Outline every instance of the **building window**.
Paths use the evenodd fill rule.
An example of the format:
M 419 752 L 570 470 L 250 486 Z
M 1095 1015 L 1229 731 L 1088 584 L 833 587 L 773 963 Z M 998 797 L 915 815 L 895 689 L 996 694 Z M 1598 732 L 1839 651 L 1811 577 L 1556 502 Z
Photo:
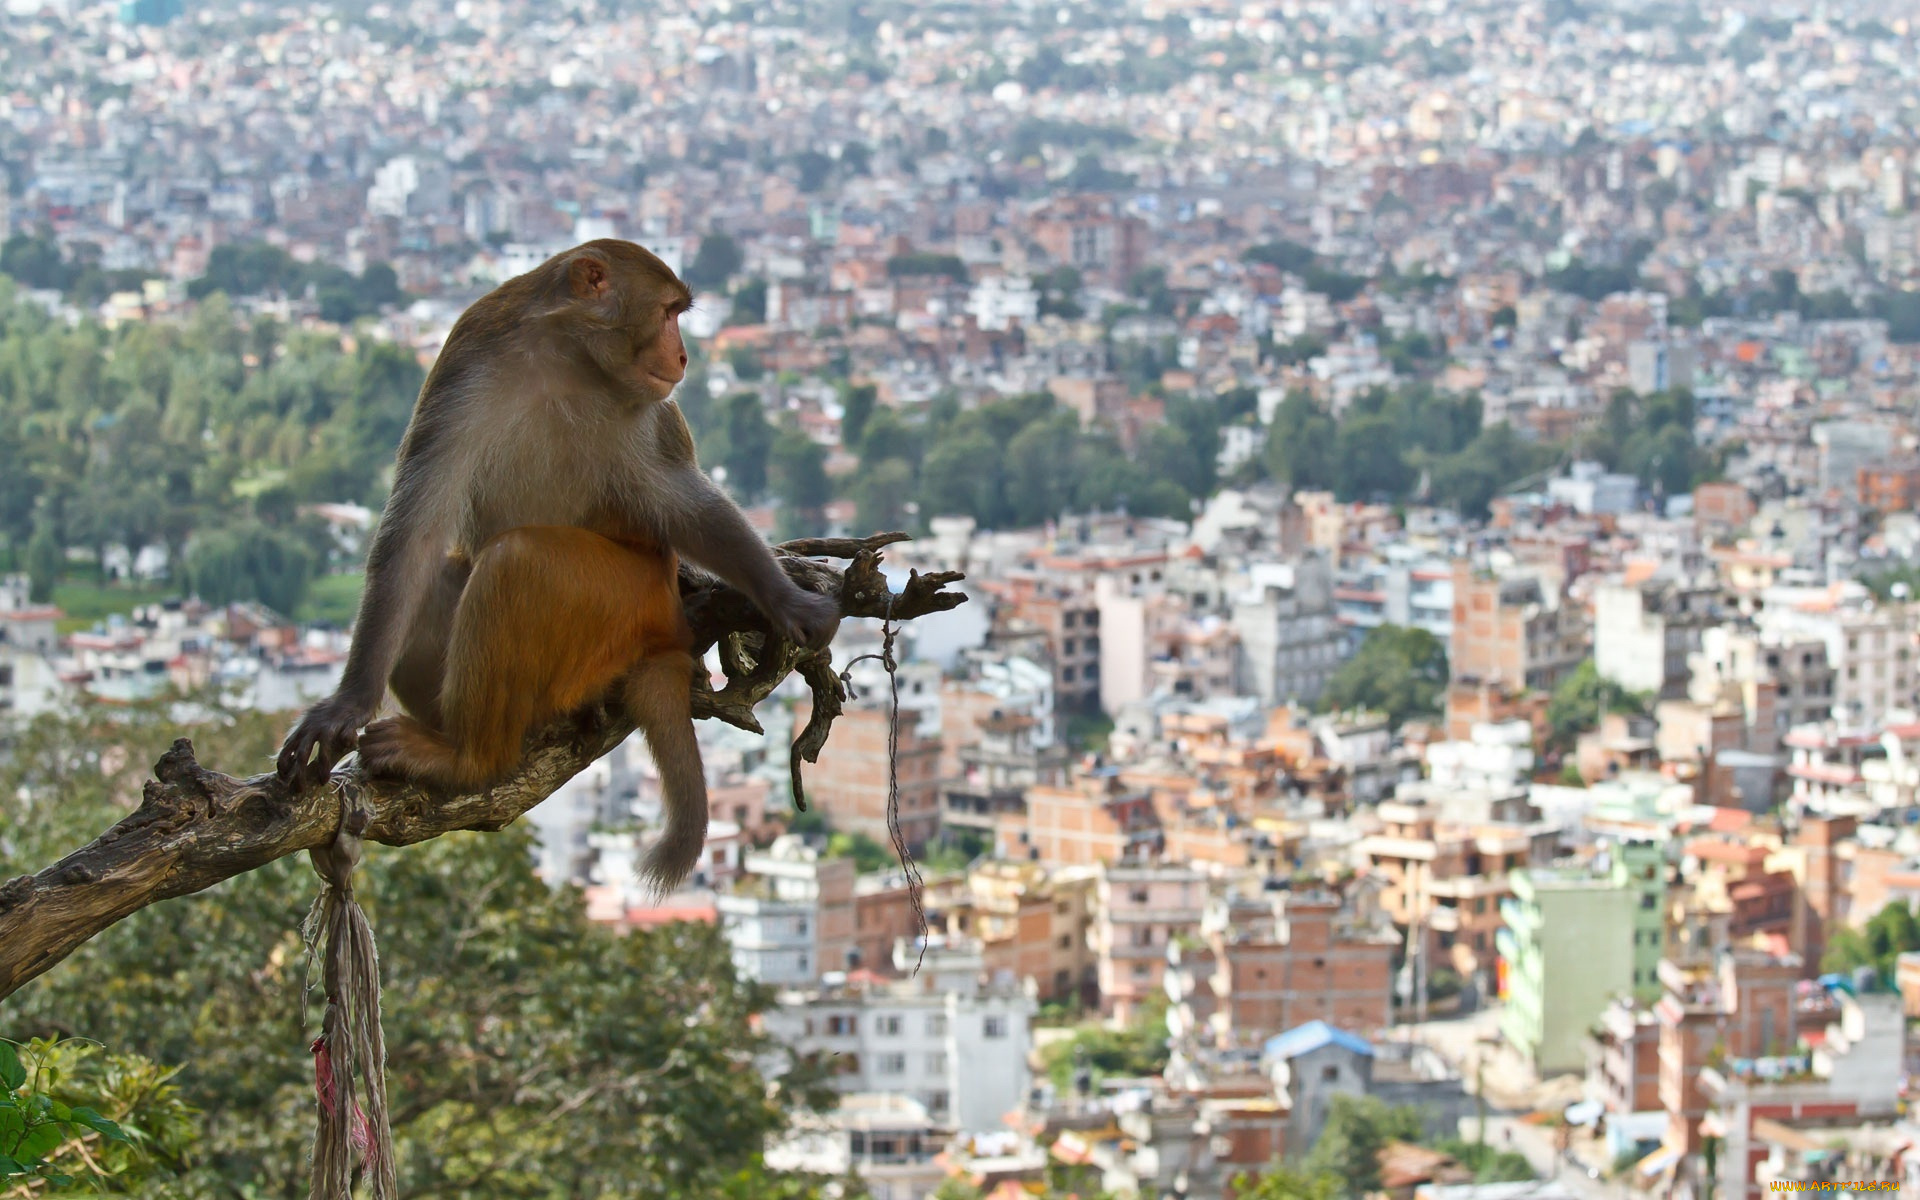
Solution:
M 1328 1065 L 1323 1067 L 1321 1076 L 1324 1081 L 1337 1081 L 1340 1073 L 1338 1065 Z
M 1129 895 L 1129 902 L 1136 904 L 1148 904 L 1150 897 L 1149 889 L 1142 887 L 1137 887 L 1130 890 Z
M 928 1036 L 941 1037 L 947 1033 L 947 1017 L 943 1014 L 932 1014 L 927 1019 L 926 1027 Z
M 1067 666 L 1062 669 L 1062 677 L 1065 682 L 1071 683 L 1076 681 L 1077 677 L 1077 669 L 1073 666 Z
M 938 1116 L 945 1114 L 949 1108 L 949 1093 L 943 1089 L 927 1093 L 927 1104 L 930 1114 Z
M 902 1020 L 898 1015 L 886 1016 L 878 1018 L 878 1032 L 884 1036 L 897 1036 L 901 1033 Z
M 827 1031 L 829 1035 L 838 1036 L 850 1036 L 857 1033 L 857 1019 L 854 1015 L 837 1014 L 827 1017 Z
M 899 1075 L 905 1073 L 906 1056 L 901 1053 L 890 1053 L 880 1055 L 878 1061 L 878 1073 L 884 1075 Z
M 1000 1039 L 1007 1036 L 1007 1025 L 1006 1018 L 1002 1016 L 988 1016 L 983 1019 L 982 1034 L 986 1039 Z
M 928 1073 L 936 1075 L 944 1074 L 947 1069 L 947 1056 L 941 1052 L 934 1052 L 927 1055 L 926 1066 Z

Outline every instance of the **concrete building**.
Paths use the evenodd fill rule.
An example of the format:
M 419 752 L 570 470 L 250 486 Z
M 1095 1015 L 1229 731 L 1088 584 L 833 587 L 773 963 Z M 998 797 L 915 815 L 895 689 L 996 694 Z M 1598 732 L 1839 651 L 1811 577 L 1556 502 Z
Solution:
M 890 768 L 895 761 L 889 747 L 891 713 L 877 694 L 867 701 L 848 703 L 816 765 L 803 769 L 810 804 L 826 817 L 836 831 L 864 833 L 887 845 L 893 840 L 889 824 Z M 941 817 L 941 759 L 943 746 L 936 724 L 924 719 L 921 711 L 903 705 L 899 717 L 897 760 L 900 830 L 909 847 L 919 850 L 938 833 Z M 810 701 L 802 701 L 796 712 L 796 729 L 803 727 L 811 711 Z
M 1728 701 L 1739 704 L 1746 726 L 1757 731 L 1771 726 L 1772 745 L 1748 745 L 1748 750 L 1775 750 L 1790 729 L 1826 720 L 1832 714 L 1835 682 L 1824 639 L 1757 633 L 1722 625 L 1702 630 L 1699 650 L 1690 656 L 1689 698 L 1706 706 Z
M 770 1169 L 838 1178 L 858 1176 L 872 1200 L 924 1200 L 948 1175 L 939 1158 L 948 1138 L 944 1122 L 936 1122 L 924 1106 L 909 1096 L 893 1093 L 853 1093 L 844 1095 L 832 1112 L 802 1114 L 789 1134 L 766 1149 L 765 1162 Z
M 1601 584 L 1594 592 L 1593 656 L 1598 674 L 1628 690 L 1671 700 L 1687 694 L 1690 655 L 1699 649 L 1702 633 L 1716 620 L 1714 589 L 1692 588 L 1664 582 L 1632 583 L 1612 582 Z
M 745 873 L 731 892 L 718 896 L 716 906 L 737 969 L 746 977 L 775 986 L 810 986 L 825 973 L 845 970 L 854 944 L 854 903 L 855 869 L 852 859 L 825 859 L 794 835 L 778 838 L 768 851 L 748 854 L 743 865 Z
M 1613 998 L 1638 992 L 1649 999 L 1658 993 L 1657 969 L 1664 947 L 1659 908 L 1665 885 L 1660 846 L 1649 842 L 1626 842 L 1605 849 L 1605 860 L 1577 867 L 1529 868 L 1513 872 L 1511 897 L 1501 905 L 1505 927 L 1497 940 L 1505 967 L 1507 1007 L 1501 1020 L 1502 1033 L 1543 1075 L 1578 1070 L 1585 1066 L 1585 1035 Z
M 1102 1012 L 1122 1023 L 1129 1021 L 1137 1007 L 1151 995 L 1162 992 L 1169 941 L 1198 935 L 1207 897 L 1206 875 L 1188 866 L 1137 863 L 1101 864 L 1096 877 L 1093 924 L 1090 931 L 1100 989 Z
M 1325 559 L 1311 553 L 1291 564 L 1278 564 L 1256 574 L 1254 592 L 1234 602 L 1231 621 L 1239 636 L 1242 684 L 1266 704 L 1314 703 L 1339 664 L 1342 635 L 1335 612 L 1331 571 Z
M 1461 560 L 1454 567 L 1454 614 L 1449 656 L 1453 679 L 1503 683 L 1511 687 L 1548 692 L 1587 655 L 1587 633 L 1582 616 L 1532 574 L 1502 577 Z
M 841 1093 L 884 1093 L 907 1096 L 920 1104 L 939 1125 L 965 1133 L 1003 1130 L 1005 1116 L 1025 1101 L 1029 1084 L 1030 1021 L 1038 1006 L 1031 990 L 1011 983 L 978 982 L 980 959 L 975 951 L 970 973 L 956 963 L 942 963 L 955 974 L 940 988 L 925 976 L 891 985 L 837 985 L 803 993 L 788 993 L 762 1017 L 768 1032 L 803 1055 L 819 1054 L 841 1066 L 832 1083 Z M 929 950 L 929 968 L 941 955 Z
M 1184 987 L 1193 1026 L 1205 1029 L 1219 1049 L 1256 1047 L 1275 1034 L 1308 1021 L 1323 1020 L 1369 1036 L 1390 1026 L 1392 1015 L 1392 962 L 1400 941 L 1389 925 L 1370 923 L 1331 891 L 1309 890 L 1209 898 L 1199 928 L 1206 947 L 1180 951 L 1178 968 L 1194 978 Z

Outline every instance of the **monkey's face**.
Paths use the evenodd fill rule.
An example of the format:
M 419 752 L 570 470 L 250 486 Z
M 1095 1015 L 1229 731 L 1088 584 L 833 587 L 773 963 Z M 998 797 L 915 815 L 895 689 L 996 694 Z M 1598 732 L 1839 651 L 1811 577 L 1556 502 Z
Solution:
M 647 402 L 665 400 L 684 377 L 688 360 L 678 325 L 679 317 L 691 307 L 691 295 L 684 283 L 656 257 L 632 243 L 596 242 L 574 251 L 567 266 L 567 284 L 578 319 L 570 331 L 591 363 L 621 386 L 620 390 Z
M 651 400 L 665 400 L 684 377 L 688 360 L 677 322 L 686 306 L 677 297 L 669 301 L 655 304 L 651 319 L 644 311 L 634 330 L 635 340 L 630 375 L 634 384 Z

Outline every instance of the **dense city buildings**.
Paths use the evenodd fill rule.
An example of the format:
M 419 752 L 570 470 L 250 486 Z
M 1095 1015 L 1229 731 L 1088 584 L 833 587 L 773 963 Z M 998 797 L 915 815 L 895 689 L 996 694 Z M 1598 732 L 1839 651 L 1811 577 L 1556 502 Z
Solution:
M 490 288 L 592 237 L 639 241 L 694 287 L 681 406 L 702 460 L 771 539 L 909 531 L 886 570 L 965 571 L 965 606 L 902 624 L 846 621 L 832 652 L 848 696 L 796 812 L 786 747 L 814 713 L 801 688 L 759 706 L 765 737 L 703 721 L 712 826 L 690 885 L 660 898 L 632 870 L 661 825 L 658 772 L 638 741 L 597 762 L 533 812 L 541 874 L 619 932 L 690 920 L 717 925 L 738 974 L 768 987 L 764 1023 L 842 1097 L 768 1159 L 861 1181 L 884 1200 L 1039 1194 L 1066 1175 L 1119 1196 L 1233 1197 L 1237 1175 L 1302 1160 L 1354 1099 L 1413 1106 L 1421 1137 L 1382 1147 L 1380 1193 L 1411 1200 L 1747 1199 L 1773 1183 L 1920 1182 L 1920 1128 L 1905 1110 L 1920 992 L 1920 209 L 1920 22 L 1897 4 L 1133 1 L 1045 6 L 743 3 L 300 6 L 4 0 L 0 79 L 0 718 L 223 688 L 235 705 L 282 713 L 330 692 L 343 666 L 361 563 L 413 397 L 460 311 Z M 1489 1126 L 1542 1180 L 1491 1182 Z M 762 648 L 747 636 L 708 654 L 709 669 L 749 670 Z

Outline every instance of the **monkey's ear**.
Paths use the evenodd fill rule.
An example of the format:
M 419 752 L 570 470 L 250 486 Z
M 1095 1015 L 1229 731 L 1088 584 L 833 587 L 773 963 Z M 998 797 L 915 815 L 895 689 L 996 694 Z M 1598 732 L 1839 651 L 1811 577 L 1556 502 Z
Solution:
M 569 286 L 571 294 L 577 299 L 588 300 L 604 299 L 611 290 L 611 272 L 608 264 L 596 255 L 583 254 L 573 259 L 569 267 Z

